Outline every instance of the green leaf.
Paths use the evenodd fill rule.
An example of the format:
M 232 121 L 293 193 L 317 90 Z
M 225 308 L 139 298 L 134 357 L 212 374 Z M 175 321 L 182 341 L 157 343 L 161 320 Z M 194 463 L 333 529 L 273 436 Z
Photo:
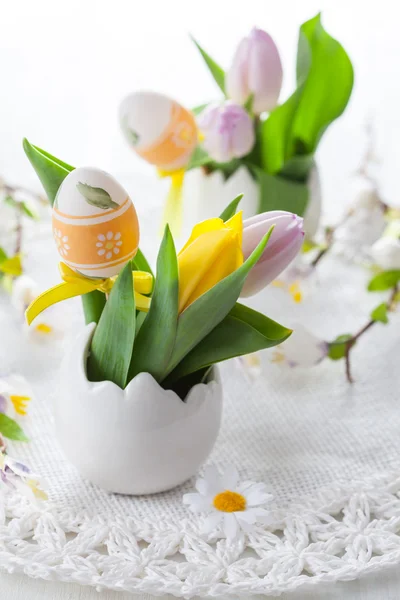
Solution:
M 345 343 L 352 339 L 353 336 L 350 334 L 344 334 L 339 336 L 332 342 L 329 345 L 328 357 L 334 360 L 339 360 L 345 357 L 348 345 L 349 344 Z
M 7 253 L 5 251 L 1 246 L 0 249 L 0 263 L 7 259 L 8 257 Z
M 50 202 L 53 206 L 59 187 L 65 178 L 75 168 L 56 158 L 50 154 L 36 146 L 30 144 L 26 138 L 23 141 L 23 147 L 26 154 L 37 174 L 44 188 Z
M 227 316 L 188 354 L 183 359 L 169 376 L 166 382 L 172 382 L 213 364 L 235 357 L 244 355 L 275 346 L 285 341 L 291 335 L 291 330 L 284 327 L 260 313 L 237 302 Z
M 132 261 L 133 268 L 134 270 L 147 272 L 149 273 L 154 277 L 152 270 L 146 258 L 139 248 L 138 248 L 137 252 L 135 256 Z
M 92 381 L 101 381 L 105 380 L 112 381 L 121 388 L 125 388 L 133 349 L 135 334 L 135 304 L 132 271 L 132 266 L 129 261 L 120 273 L 111 291 L 93 336 L 90 353 L 87 363 L 88 378 Z
M 81 297 L 85 319 L 85 323 L 88 324 L 93 322 L 98 324 L 103 310 L 106 304 L 106 298 L 104 293 L 97 290 L 95 290 L 87 294 L 82 295 Z
M 316 249 L 321 249 L 321 246 L 317 243 L 311 239 L 307 238 L 306 238 L 303 243 L 301 250 L 302 253 L 305 254 Z
M 313 153 L 323 133 L 329 125 L 333 121 L 341 115 L 346 107 L 352 91 L 354 77 L 352 64 L 347 54 L 339 42 L 329 35 L 322 26 L 320 13 L 313 18 L 303 24 L 300 29 L 297 70 L 297 76 L 300 83 L 305 82 L 291 131 L 289 146 L 290 152 L 294 150 L 299 142 L 303 145 L 307 153 Z
M 372 278 L 368 285 L 368 291 L 385 291 L 394 288 L 400 281 L 400 270 L 389 270 L 380 273 Z
M 209 164 L 213 162 L 211 158 L 207 153 L 201 146 L 197 146 L 192 154 L 188 164 L 185 170 L 190 170 L 196 168 L 198 168 L 204 165 Z
M 236 213 L 237 209 L 238 206 L 243 197 L 243 194 L 239 194 L 236 198 L 229 203 L 229 204 L 220 215 L 219 218 L 221 219 L 225 222 L 232 218 Z
M 388 313 L 387 303 L 383 303 L 379 305 L 371 312 L 371 318 L 375 321 L 387 324 L 389 321 L 387 311 Z
M 298 87 L 286 102 L 274 109 L 261 125 L 262 151 L 262 163 L 264 170 L 271 174 L 279 173 L 284 170 L 288 161 L 297 155 L 313 155 L 324 132 L 331 123 L 342 114 L 349 100 L 353 84 L 353 69 L 349 58 L 342 46 L 324 30 L 319 15 L 301 25 L 299 36 L 297 70 Z
M 181 399 L 181 400 L 185 401 L 188 394 L 193 387 L 198 384 L 202 383 L 206 383 L 210 378 L 210 374 L 211 368 L 207 367 L 180 379 L 175 381 L 168 382 L 164 381 L 161 386 L 165 389 L 170 389 L 174 391 Z
M 193 114 L 193 115 L 197 116 L 202 113 L 204 109 L 207 108 L 208 104 L 209 103 L 205 103 L 201 105 L 199 105 L 191 109 L 191 111 Z
M 191 35 L 193 41 L 197 47 L 215 81 L 223 93 L 225 94 L 225 72 L 205 51 Z
M 168 367 L 166 375 L 173 371 L 185 356 L 224 319 L 236 303 L 248 274 L 261 256 L 267 244 L 273 229 L 272 227 L 250 256 L 238 269 L 222 280 L 201 296 L 179 315 L 175 346 Z
M 292 126 L 301 97 L 302 91 L 302 86 L 292 94 L 286 102 L 274 109 L 266 120 L 261 123 L 260 128 L 261 152 L 261 157 L 263 169 L 270 174 L 279 173 L 284 166 L 285 162 L 291 158 L 287 149 Z
M 4 202 L 8 205 L 15 209 L 16 209 L 19 207 L 19 203 L 10 195 L 6 195 L 4 198 Z
M 23 212 L 27 217 L 32 219 L 34 220 L 38 220 L 39 216 L 37 212 L 32 209 L 26 202 L 22 201 L 21 203 L 20 201 L 20 207 Z
M 0 433 L 5 437 L 11 440 L 27 442 L 28 440 L 22 429 L 17 422 L 12 419 L 6 415 L 0 412 Z
M 315 164 L 314 155 L 306 155 L 294 156 L 287 161 L 285 163 L 279 174 L 280 176 L 297 182 L 306 183 L 308 179 L 311 170 Z
M 252 92 L 247 99 L 243 107 L 250 115 L 251 116 L 253 116 L 253 109 L 254 95 Z
M 114 209 L 119 207 L 118 203 L 114 202 L 108 192 L 102 188 L 90 186 L 90 185 L 79 182 L 76 186 L 78 190 L 85 199 L 87 203 L 98 208 L 105 210 L 110 209 Z
M 163 379 L 174 346 L 177 328 L 179 287 L 178 266 L 176 252 L 173 239 L 170 230 L 167 224 L 160 248 L 157 261 L 157 274 L 149 312 L 143 323 L 135 341 L 129 372 L 129 381 L 141 372 L 149 372 L 158 382 Z
M 18 210 L 22 211 L 26 216 L 32 219 L 37 220 L 38 216 L 36 212 L 32 210 L 26 202 L 22 201 L 17 201 L 10 195 L 8 195 L 4 198 L 4 202 L 15 209 Z
M 286 180 L 278 176 L 270 175 L 254 166 L 253 168 L 259 183 L 259 202 L 258 213 L 274 210 L 284 210 L 295 213 L 300 216 L 304 214 L 308 201 L 309 194 L 307 185 L 291 181 Z

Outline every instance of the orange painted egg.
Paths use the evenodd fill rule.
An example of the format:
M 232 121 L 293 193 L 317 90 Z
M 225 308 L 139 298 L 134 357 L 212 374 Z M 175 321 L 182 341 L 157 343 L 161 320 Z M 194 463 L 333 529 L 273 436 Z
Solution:
M 188 163 L 198 140 L 198 132 L 194 116 L 177 102 L 161 94 L 150 92 L 139 92 L 129 95 L 122 103 L 120 109 L 120 121 L 123 132 L 128 142 L 137 154 L 151 164 L 165 170 L 175 170 L 183 167 Z
M 128 261 L 134 257 L 137 251 L 139 242 L 139 226 L 135 208 L 125 189 L 108 173 L 92 167 L 83 167 L 74 170 L 67 176 L 60 187 L 55 200 L 52 218 L 53 234 L 61 260 L 74 270 L 88 277 L 105 278 L 116 275 Z

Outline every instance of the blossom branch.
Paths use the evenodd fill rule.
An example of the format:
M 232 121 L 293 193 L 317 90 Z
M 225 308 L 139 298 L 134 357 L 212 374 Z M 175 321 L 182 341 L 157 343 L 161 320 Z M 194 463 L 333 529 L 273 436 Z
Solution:
M 358 332 L 348 339 L 345 343 L 345 353 L 344 355 L 346 367 L 346 377 L 349 383 L 354 383 L 351 370 L 350 356 L 351 350 L 359 339 L 370 329 L 378 322 L 380 322 L 375 319 L 371 318 Z M 393 312 L 396 308 L 397 298 L 399 291 L 399 286 L 397 283 L 393 288 L 390 296 L 386 304 L 386 310 Z

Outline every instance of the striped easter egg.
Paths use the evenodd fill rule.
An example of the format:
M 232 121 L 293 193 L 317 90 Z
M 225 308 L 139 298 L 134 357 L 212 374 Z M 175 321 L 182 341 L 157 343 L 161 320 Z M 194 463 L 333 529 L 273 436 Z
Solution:
M 161 94 L 150 92 L 138 92 L 130 95 L 121 103 L 119 116 L 122 130 L 128 142 L 135 152 L 149 163 L 163 170 L 174 170 L 184 167 L 188 162 L 193 151 L 197 144 L 198 138 L 197 126 L 193 114 L 187 110 L 175 101 Z
M 139 242 L 139 226 L 135 208 L 125 189 L 108 173 L 92 167 L 82 167 L 74 170 L 66 177 L 58 191 L 53 208 L 52 220 L 53 234 L 61 260 L 74 270 L 88 277 L 105 278 L 116 275 L 128 261 L 134 257 L 137 251 Z

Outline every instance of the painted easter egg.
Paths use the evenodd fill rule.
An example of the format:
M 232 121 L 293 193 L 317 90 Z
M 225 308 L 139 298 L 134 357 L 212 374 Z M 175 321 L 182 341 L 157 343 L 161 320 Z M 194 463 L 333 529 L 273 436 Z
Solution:
M 122 102 L 120 109 L 120 121 L 123 132 L 128 142 L 137 154 L 151 164 L 165 170 L 176 170 L 186 165 L 198 141 L 198 133 L 194 116 L 177 102 L 161 94 L 150 92 L 138 92 L 130 95 Z
M 116 275 L 137 252 L 139 240 L 139 226 L 135 208 L 125 189 L 108 173 L 92 167 L 82 167 L 74 170 L 66 177 L 59 189 L 54 203 L 52 219 L 54 237 L 61 260 L 74 270 L 86 276 L 96 278 L 106 278 Z

